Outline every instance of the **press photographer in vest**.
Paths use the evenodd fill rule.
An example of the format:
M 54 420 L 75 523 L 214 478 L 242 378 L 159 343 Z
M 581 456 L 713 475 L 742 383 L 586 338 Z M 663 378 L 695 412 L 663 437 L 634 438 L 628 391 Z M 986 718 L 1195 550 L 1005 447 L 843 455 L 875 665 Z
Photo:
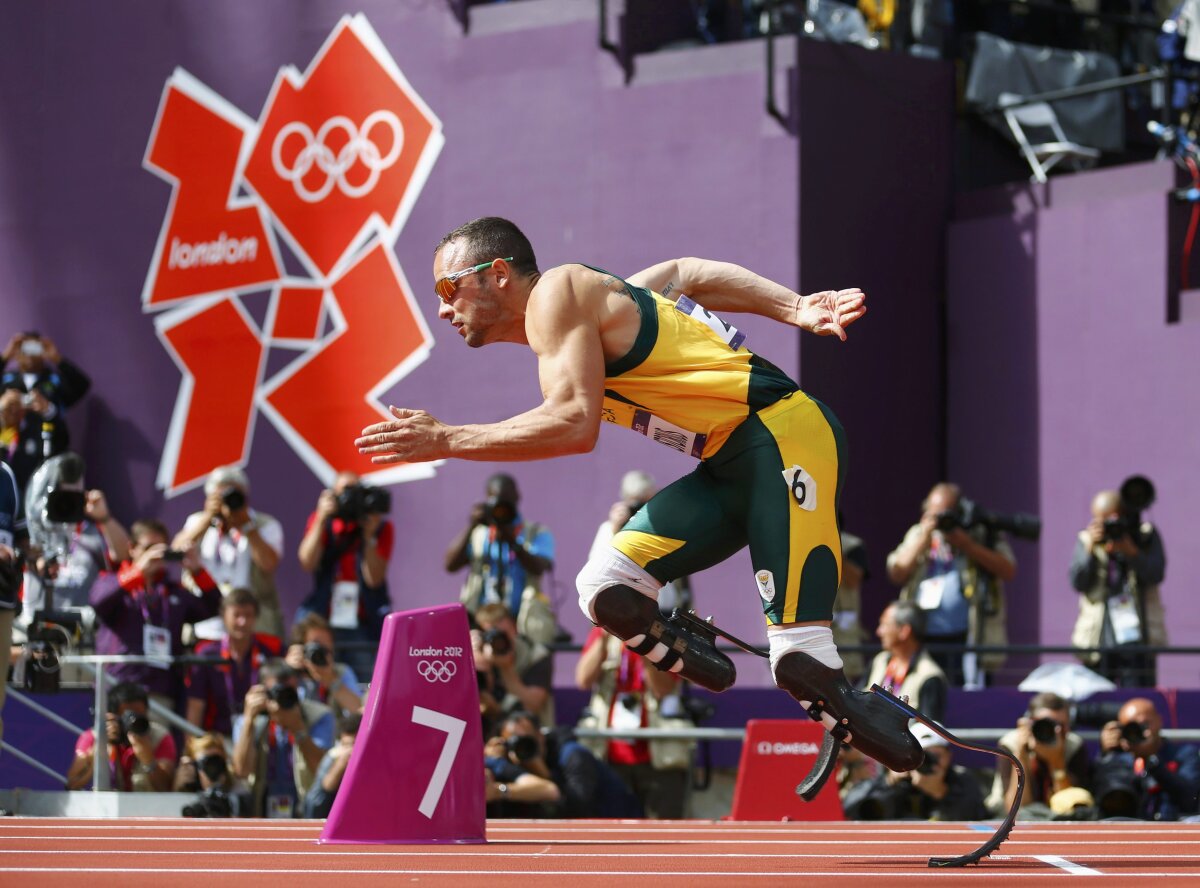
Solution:
M 298 549 L 299 562 L 304 569 L 313 575 L 313 588 L 295 615 L 297 624 L 309 614 L 321 616 L 330 625 L 337 648 L 337 660 L 349 664 L 359 678 L 368 681 L 373 672 L 374 656 L 369 644 L 379 641 L 383 618 L 392 610 L 386 575 L 394 541 L 394 526 L 387 516 L 391 508 L 391 497 L 387 490 L 362 484 L 358 475 L 352 472 L 340 472 L 332 487 L 321 492 Z

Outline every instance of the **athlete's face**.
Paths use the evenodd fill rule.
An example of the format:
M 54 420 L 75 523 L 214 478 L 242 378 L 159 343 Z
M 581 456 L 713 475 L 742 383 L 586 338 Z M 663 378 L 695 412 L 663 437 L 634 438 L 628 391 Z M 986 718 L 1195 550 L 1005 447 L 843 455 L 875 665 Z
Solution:
M 501 316 L 499 293 L 495 285 L 495 272 L 490 266 L 456 278 L 453 291 L 448 297 L 440 293 L 439 318 L 450 322 L 470 347 L 480 347 L 489 341 L 489 334 Z M 461 241 L 452 241 L 436 252 L 433 270 L 435 286 L 444 279 L 475 267 Z

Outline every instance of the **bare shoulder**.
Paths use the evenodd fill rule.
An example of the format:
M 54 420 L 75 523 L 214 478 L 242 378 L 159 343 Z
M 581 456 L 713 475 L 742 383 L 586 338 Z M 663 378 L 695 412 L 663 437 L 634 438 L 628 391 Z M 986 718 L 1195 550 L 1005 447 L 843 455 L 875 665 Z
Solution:
M 530 344 L 537 352 L 549 342 L 557 341 L 567 329 L 583 326 L 598 327 L 598 318 L 604 304 L 605 291 L 601 283 L 603 276 L 583 265 L 569 264 L 549 269 L 543 273 L 530 294 L 526 312 L 526 333 Z

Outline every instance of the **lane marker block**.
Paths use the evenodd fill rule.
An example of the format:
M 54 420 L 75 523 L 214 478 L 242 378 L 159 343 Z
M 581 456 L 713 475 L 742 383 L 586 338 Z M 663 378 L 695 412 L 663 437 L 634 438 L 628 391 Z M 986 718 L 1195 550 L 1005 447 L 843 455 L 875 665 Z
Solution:
M 477 683 L 465 609 L 459 603 L 392 614 L 385 619 L 376 665 L 356 743 L 344 778 L 320 838 L 320 843 L 396 844 L 477 843 L 486 842 L 482 734 Z
M 796 793 L 796 787 L 810 772 L 818 756 L 826 732 L 821 724 L 806 719 L 802 720 L 751 720 L 747 723 L 729 820 L 773 820 L 844 821 L 836 780 L 827 781 L 810 803 L 805 801 Z

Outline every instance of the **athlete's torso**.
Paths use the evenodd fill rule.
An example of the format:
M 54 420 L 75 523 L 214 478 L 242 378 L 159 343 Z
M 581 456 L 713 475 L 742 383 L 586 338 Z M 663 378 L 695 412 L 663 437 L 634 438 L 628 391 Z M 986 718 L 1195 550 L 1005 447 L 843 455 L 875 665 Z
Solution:
M 743 334 L 684 296 L 673 302 L 654 292 L 613 279 L 623 291 L 621 300 L 631 299 L 639 316 L 635 339 L 627 350 L 606 349 L 605 388 L 602 419 L 631 429 L 698 458 L 712 457 L 746 416 L 800 390 L 797 384 L 783 372 L 745 347 Z

